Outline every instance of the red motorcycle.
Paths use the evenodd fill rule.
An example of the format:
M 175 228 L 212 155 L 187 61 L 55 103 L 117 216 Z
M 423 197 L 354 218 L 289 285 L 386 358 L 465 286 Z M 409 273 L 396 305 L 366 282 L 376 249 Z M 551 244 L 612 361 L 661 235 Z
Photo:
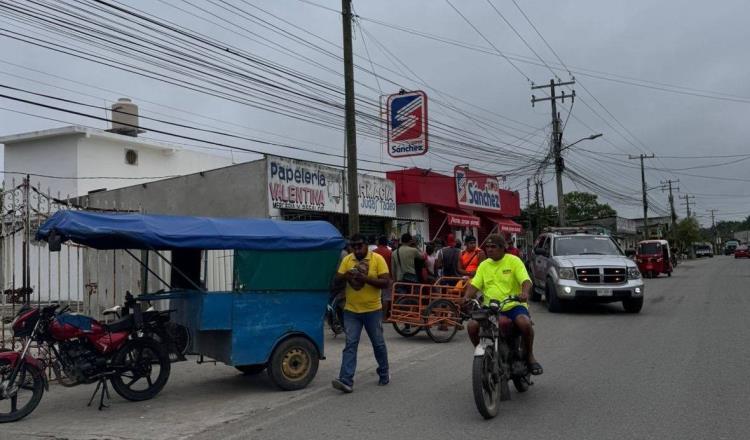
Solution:
M 140 311 L 140 307 L 111 323 L 105 324 L 87 316 L 71 313 L 67 306 L 53 305 L 36 308 L 23 305 L 12 323 L 13 335 L 23 341 L 22 351 L 0 351 L 0 423 L 16 421 L 28 415 L 36 408 L 48 386 L 46 370 L 50 368 L 59 382 L 64 386 L 98 383 L 88 405 L 101 392 L 99 409 L 105 408 L 104 399 L 109 396 L 107 380 L 118 394 L 127 400 L 136 401 L 148 400 L 157 395 L 167 383 L 171 369 L 170 357 L 185 360 L 173 339 L 169 323 L 169 311 Z M 36 343 L 34 349 L 36 356 L 32 355 L 32 343 Z

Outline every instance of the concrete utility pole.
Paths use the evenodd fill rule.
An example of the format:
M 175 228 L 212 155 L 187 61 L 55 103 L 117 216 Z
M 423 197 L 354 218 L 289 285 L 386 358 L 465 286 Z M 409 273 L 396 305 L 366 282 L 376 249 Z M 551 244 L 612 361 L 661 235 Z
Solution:
M 647 187 L 645 177 L 644 159 L 649 158 L 653 158 L 656 156 L 654 154 L 648 155 L 640 154 L 639 156 L 635 156 L 629 155 L 629 159 L 640 159 L 641 172 L 642 182 L 642 196 L 643 200 L 644 222 L 644 229 L 643 236 L 646 241 L 649 237 L 648 210 Z
M 691 196 L 687 194 L 683 195 L 685 196 L 679 197 L 684 199 L 685 201 L 684 205 L 686 206 L 687 218 L 691 218 L 691 211 L 690 207 L 691 199 L 692 201 L 695 197 L 696 196 Z
M 357 166 L 356 128 L 355 121 L 355 103 L 353 69 L 352 38 L 352 23 L 351 0 L 342 0 L 343 45 L 344 51 L 345 100 L 345 119 L 347 166 L 347 197 L 349 228 L 349 235 L 359 233 L 359 212 Z
M 562 182 L 562 173 L 564 169 L 564 162 L 561 155 L 562 147 L 562 129 L 560 125 L 560 118 L 556 106 L 557 98 L 564 102 L 566 96 L 564 90 L 560 96 L 556 96 L 555 89 L 557 87 L 575 84 L 575 81 L 563 82 L 556 82 L 551 78 L 549 85 L 537 86 L 532 86 L 532 89 L 550 88 L 550 97 L 537 98 L 532 94 L 532 108 L 536 102 L 551 100 L 553 130 L 552 135 L 552 147 L 555 160 L 555 165 L 558 203 L 559 225 L 564 227 L 566 222 Z M 573 101 L 575 97 L 575 90 L 569 96 Z
M 674 205 L 673 190 L 672 183 L 679 183 L 679 179 L 675 181 L 670 179 L 665 182 L 663 181 L 660 183 L 663 185 L 668 185 L 669 191 L 670 214 L 671 216 L 671 229 L 674 239 L 674 232 L 676 229 L 676 221 L 677 217 Z M 676 189 L 679 191 L 679 188 Z
M 715 213 L 719 210 L 715 209 L 709 209 L 711 210 L 706 210 L 706 211 L 711 213 L 712 225 L 712 231 L 714 240 L 713 241 L 713 246 L 717 246 L 718 243 L 716 226 L 715 221 Z

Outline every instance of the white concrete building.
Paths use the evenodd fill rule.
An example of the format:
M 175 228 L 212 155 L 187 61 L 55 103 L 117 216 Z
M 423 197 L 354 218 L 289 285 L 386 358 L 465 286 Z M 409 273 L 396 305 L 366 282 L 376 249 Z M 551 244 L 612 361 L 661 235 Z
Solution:
M 183 175 L 231 165 L 231 158 L 197 152 L 176 146 L 81 126 L 68 126 L 52 129 L 18 134 L 0 137 L 0 143 L 4 144 L 4 171 L 9 172 L 20 172 L 52 177 L 31 176 L 31 185 L 46 193 L 48 188 L 55 197 L 58 193 L 64 198 L 84 195 L 93 190 L 113 189 L 151 181 L 168 176 Z M 24 176 L 17 174 L 5 174 L 6 187 L 13 177 L 18 183 Z M 89 179 L 92 177 L 108 177 L 101 179 Z
M 113 106 L 113 130 L 108 131 L 80 126 L 71 126 L 4 136 L 0 137 L 0 144 L 4 144 L 4 184 L 0 186 L 0 230 L 0 317 L 7 317 L 9 303 L 18 301 L 23 292 L 28 292 L 31 300 L 54 300 L 86 302 L 92 291 L 99 289 L 106 294 L 110 286 L 87 286 L 82 281 L 82 256 L 80 248 L 66 244 L 61 252 L 50 253 L 44 244 L 33 241 L 34 232 L 47 215 L 57 210 L 61 204 L 43 195 L 64 199 L 87 195 L 90 191 L 114 189 L 151 182 L 165 177 L 191 174 L 232 165 L 232 157 L 208 154 L 137 137 L 143 131 L 138 128 L 137 107 L 124 98 Z M 122 210 L 139 210 L 139 206 L 112 206 L 102 208 Z M 30 175 L 30 189 L 20 188 L 26 173 Z M 110 269 L 115 271 L 114 260 Z

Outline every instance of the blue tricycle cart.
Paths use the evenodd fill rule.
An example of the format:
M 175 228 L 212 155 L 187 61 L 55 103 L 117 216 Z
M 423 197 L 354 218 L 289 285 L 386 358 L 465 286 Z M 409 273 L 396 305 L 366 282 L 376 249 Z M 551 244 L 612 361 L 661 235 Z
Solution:
M 187 351 L 223 362 L 249 374 L 255 374 L 267 369 L 270 378 L 280 389 L 293 390 L 306 387 L 316 374 L 319 360 L 324 358 L 324 336 L 323 325 L 330 284 L 344 241 L 340 233 L 329 223 L 320 221 L 289 222 L 264 219 L 237 219 L 62 211 L 57 213 L 40 228 L 37 237 L 49 242 L 51 248 L 66 240 L 97 249 L 122 249 L 140 263 L 145 270 L 169 288 L 163 291 L 142 294 L 135 299 L 142 301 L 169 301 L 168 307 L 174 311 L 172 320 L 188 329 Z M 207 250 L 233 250 L 232 291 L 206 291 Z M 149 255 L 168 261 L 172 271 L 167 281 L 148 266 Z

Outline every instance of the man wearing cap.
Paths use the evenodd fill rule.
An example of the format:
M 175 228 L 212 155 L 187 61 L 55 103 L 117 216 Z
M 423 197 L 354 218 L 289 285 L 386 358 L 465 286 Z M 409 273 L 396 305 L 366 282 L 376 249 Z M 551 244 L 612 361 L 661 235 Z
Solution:
M 346 303 L 343 314 L 346 342 L 343 352 L 339 377 L 333 380 L 332 387 L 345 393 L 352 393 L 357 360 L 357 353 L 361 334 L 363 327 L 370 339 L 378 366 L 376 371 L 379 377 L 378 385 L 387 385 L 390 380 L 389 368 L 386 344 L 383 336 L 381 290 L 389 286 L 390 278 L 387 264 L 381 255 L 368 250 L 364 237 L 359 234 L 355 234 L 349 239 L 353 252 L 345 257 L 340 264 L 336 277 L 346 281 Z
M 527 304 L 532 285 L 529 275 L 522 260 L 514 255 L 506 253 L 507 243 L 501 235 L 493 234 L 487 238 L 485 247 L 488 258 L 480 264 L 467 290 L 467 300 L 475 297 L 478 291 L 482 291 L 484 296 L 484 303 L 489 304 L 490 300 L 503 301 L 512 296 L 518 296 L 521 302 L 513 301 L 505 304 L 502 309 L 500 321 L 501 329 L 512 322 L 521 332 L 528 356 L 527 362 L 530 373 L 534 375 L 539 375 L 543 373 L 542 367 L 535 358 L 533 351 L 533 345 L 534 333 Z M 475 347 L 479 344 L 479 324 L 473 320 L 468 323 L 467 329 L 470 338 Z

